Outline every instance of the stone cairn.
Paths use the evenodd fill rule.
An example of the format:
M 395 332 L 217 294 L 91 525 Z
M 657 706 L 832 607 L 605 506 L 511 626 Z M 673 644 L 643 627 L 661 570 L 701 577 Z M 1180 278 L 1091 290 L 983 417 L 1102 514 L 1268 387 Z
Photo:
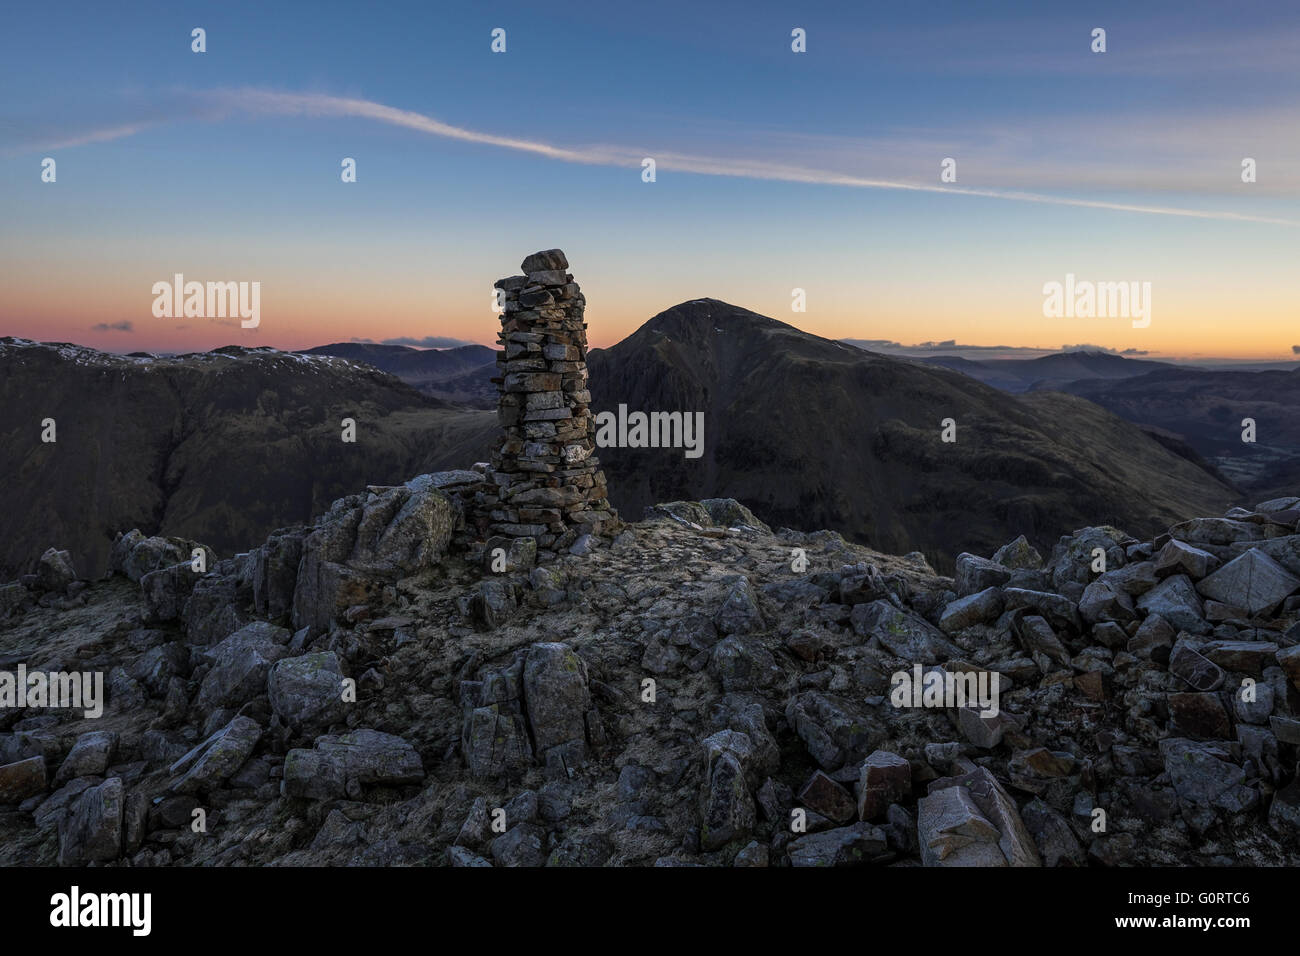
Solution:
M 585 298 L 567 270 L 569 264 L 563 252 L 555 248 L 528 256 L 521 265 L 524 274 L 496 281 L 504 306 L 497 359 L 500 375 L 492 380 L 499 386 L 498 416 L 505 435 L 487 473 L 488 488 L 480 503 L 488 511 L 488 534 L 523 544 L 523 539 L 535 539 L 537 549 L 556 552 L 569 547 L 582 534 L 598 534 L 617 525 L 618 517 L 608 503 L 605 478 L 595 454 L 595 422 L 589 410 L 590 393 L 587 389 Z

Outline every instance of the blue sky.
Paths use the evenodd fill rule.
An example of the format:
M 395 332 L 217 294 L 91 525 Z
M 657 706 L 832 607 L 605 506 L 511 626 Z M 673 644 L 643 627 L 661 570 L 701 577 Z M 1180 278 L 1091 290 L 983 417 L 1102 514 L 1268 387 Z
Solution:
M 0 45 L 0 204 L 5 220 L 0 252 L 17 278 L 0 314 L 0 333 L 84 341 L 106 348 L 212 347 L 234 340 L 299 348 L 329 339 L 438 335 L 492 342 L 488 287 L 537 247 L 564 247 L 589 298 L 593 341 L 610 345 L 661 308 L 711 294 L 829 336 L 1049 346 L 1082 341 L 1161 354 L 1281 357 L 1299 337 L 1291 288 L 1300 219 L 1300 11 L 1282 4 L 1098 4 L 1067 12 L 1036 4 L 585 4 L 95 4 L 10 7 Z M 151 283 L 179 271 L 201 278 L 261 280 L 267 321 L 247 334 L 214 324 L 179 329 L 149 315 Z M 1149 330 L 1112 320 L 1050 321 L 1041 316 L 1041 285 L 1066 274 L 1153 281 L 1159 305 Z M 341 157 L 357 158 L 358 183 L 339 182 Z M 957 158 L 958 182 L 939 184 L 939 161 Z M 1259 182 L 1239 182 L 1243 156 L 1258 159 Z M 807 289 L 808 313 L 790 314 L 791 288 Z M 57 159 L 58 183 L 40 183 L 39 162 Z M 656 183 L 640 181 L 641 156 L 660 163 Z M 1107 29 L 1107 53 L 1089 52 L 1092 28 Z M 790 52 L 792 28 L 806 29 L 808 53 Z M 207 30 L 207 53 L 190 52 L 190 30 Z M 506 53 L 489 51 L 494 27 L 506 29 Z M 94 326 L 124 322 L 131 333 L 93 333 Z

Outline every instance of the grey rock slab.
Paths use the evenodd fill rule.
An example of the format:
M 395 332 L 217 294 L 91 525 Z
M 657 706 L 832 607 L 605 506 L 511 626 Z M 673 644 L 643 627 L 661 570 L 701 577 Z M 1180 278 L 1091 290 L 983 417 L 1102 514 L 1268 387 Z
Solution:
M 951 602 L 947 605 L 940 619 L 939 625 L 941 630 L 950 634 L 970 626 L 994 620 L 1002 613 L 1004 602 L 1000 588 L 991 587 Z
M 997 550 L 992 557 L 993 562 L 1012 570 L 1035 570 L 1042 567 L 1043 560 L 1041 554 L 1031 545 L 1023 534 Z
M 1232 606 L 1243 608 L 1253 615 L 1265 614 L 1278 606 L 1287 597 L 1300 587 L 1300 579 L 1290 573 L 1273 558 L 1258 548 L 1254 548 L 1232 560 L 1196 584 L 1196 590 L 1202 595 Z
M 0 805 L 18 804 L 33 796 L 44 792 L 47 785 L 47 776 L 44 758 L 40 755 L 28 758 L 0 766 Z
M 887 852 L 888 846 L 884 831 L 863 821 L 853 824 L 799 837 L 790 843 L 787 849 L 791 867 L 841 867 L 865 865 Z
M 343 675 L 340 663 L 333 650 L 278 660 L 271 668 L 268 680 L 268 694 L 272 710 L 284 724 L 296 732 L 310 734 L 328 729 L 330 725 L 343 719 L 348 706 L 343 698 Z
M 785 712 L 786 720 L 803 742 L 809 753 L 824 771 L 836 771 L 849 761 L 862 759 L 876 749 L 884 734 L 877 721 L 866 713 L 858 704 L 847 699 L 820 691 L 801 691 L 789 699 Z
M 283 769 L 282 791 L 285 796 L 315 799 L 334 799 L 344 796 L 352 786 L 379 784 L 398 785 L 420 782 L 424 776 L 424 768 L 418 753 L 401 737 L 366 728 L 338 736 L 318 737 L 314 750 L 292 749 L 286 756 Z
M 1270 642 L 1260 641 L 1212 641 L 1202 646 L 1202 652 L 1207 658 L 1224 669 L 1258 675 L 1262 674 L 1264 668 L 1275 664 L 1279 645 Z
M 55 776 L 54 784 L 60 785 L 76 777 L 102 775 L 112 762 L 117 751 L 119 738 L 117 733 L 110 731 L 92 731 L 79 736 Z
M 1208 633 L 1210 627 L 1204 619 L 1204 608 L 1191 580 L 1187 575 L 1180 574 L 1169 577 L 1138 599 L 1138 607 L 1149 615 L 1157 614 L 1176 629 L 1198 634 Z
M 1206 692 L 1215 690 L 1222 685 L 1225 678 L 1224 672 L 1217 664 L 1203 656 L 1185 643 L 1181 642 L 1172 650 L 1168 663 L 1169 671 L 1195 690 Z
M 933 792 L 918 801 L 917 830 L 922 862 L 924 866 L 987 867 L 1005 867 L 1009 863 L 997 844 L 1001 837 L 998 828 L 985 817 L 968 789 L 961 786 L 950 786 Z
M 540 643 L 530 646 L 525 654 L 522 680 L 523 700 L 536 749 L 540 755 L 552 747 L 572 741 L 585 742 L 585 713 L 592 708 L 586 665 L 570 647 L 562 643 Z
M 956 559 L 955 587 L 959 596 L 967 596 L 986 589 L 1007 584 L 1011 577 L 1011 569 L 997 562 L 968 553 L 962 552 Z
M 265 693 L 267 678 L 272 665 L 287 654 L 286 645 L 292 636 L 288 630 L 263 622 L 254 622 L 233 633 L 207 652 L 205 656 L 212 666 L 202 681 L 194 706 L 205 715 L 223 707 L 238 708 L 248 701 Z
M 82 866 L 92 862 L 107 862 L 115 859 L 121 854 L 124 832 L 125 790 L 121 778 L 111 778 L 96 786 L 85 790 L 75 801 L 59 823 L 59 863 L 63 866 Z
M 911 765 L 906 759 L 896 754 L 877 749 L 864 760 L 860 769 L 857 787 L 857 807 L 859 819 L 863 821 L 874 820 L 884 815 L 891 804 L 899 803 L 911 794 Z
M 184 775 L 173 784 L 171 789 L 177 794 L 195 794 L 218 787 L 236 773 L 248 759 L 261 737 L 262 727 L 249 717 L 237 716 L 224 727 L 177 761 L 170 767 L 173 773 L 185 770 Z
M 1185 574 L 1197 580 L 1204 577 L 1218 567 L 1220 560 L 1208 551 L 1175 539 L 1169 541 L 1156 556 L 1154 560 L 1156 574 L 1162 578 L 1174 574 Z
M 914 613 L 900 609 L 883 599 L 854 607 L 850 619 L 854 632 L 863 637 L 874 637 L 893 654 L 912 663 L 930 664 L 957 656 L 961 653 L 960 649 L 945 637 L 942 632 Z

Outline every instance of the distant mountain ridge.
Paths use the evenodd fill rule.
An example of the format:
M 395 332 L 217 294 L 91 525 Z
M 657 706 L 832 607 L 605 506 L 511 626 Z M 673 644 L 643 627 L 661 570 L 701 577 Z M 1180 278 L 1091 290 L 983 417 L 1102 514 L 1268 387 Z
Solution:
M 1001 359 L 975 360 L 954 356 L 934 356 L 918 360 L 953 369 L 994 387 L 1013 392 L 1055 387 L 1065 383 L 1086 379 L 1115 380 L 1138 376 L 1158 370 L 1178 368 L 1173 364 L 1152 360 L 1136 359 L 1097 350 L 1076 350 L 1028 359 Z
M 490 380 L 495 373 L 496 350 L 483 345 L 469 345 L 445 349 L 418 349 L 405 346 L 364 343 L 334 343 L 300 351 L 305 355 L 328 355 L 366 364 L 392 374 L 423 393 L 449 401 L 481 408 L 495 407 L 496 391 Z

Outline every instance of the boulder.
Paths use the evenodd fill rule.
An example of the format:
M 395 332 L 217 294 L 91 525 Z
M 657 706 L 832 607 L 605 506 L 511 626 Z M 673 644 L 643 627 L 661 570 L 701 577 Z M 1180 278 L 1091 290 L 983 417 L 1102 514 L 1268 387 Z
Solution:
M 0 620 L 28 605 L 33 599 L 32 592 L 20 582 L 12 582 L 7 584 L 0 585 Z
M 722 604 L 713 621 L 721 634 L 748 634 L 761 630 L 764 626 L 764 620 L 756 598 L 747 578 L 740 575 L 730 586 Z
M 203 655 L 212 665 L 200 686 L 194 706 L 205 715 L 219 708 L 238 708 L 248 701 L 265 693 L 270 667 L 288 653 L 285 646 L 292 636 L 286 629 L 259 621 L 247 625 L 223 640 Z
M 1206 692 L 1217 690 L 1223 683 L 1225 676 L 1223 670 L 1215 663 L 1202 655 L 1185 642 L 1179 642 L 1170 655 L 1168 665 L 1170 673 L 1179 678 L 1195 691 Z
M 1193 544 L 1204 544 L 1222 546 L 1241 541 L 1254 541 L 1262 539 L 1265 535 L 1262 526 L 1254 523 L 1226 518 L 1195 518 L 1176 525 L 1168 530 L 1172 538 Z
M 1097 526 L 1080 529 L 1069 535 L 1061 537 L 1054 548 L 1048 564 L 1052 585 L 1056 590 L 1061 591 L 1069 585 L 1086 585 L 1094 575 L 1095 552 L 1099 549 L 1105 554 L 1105 569 L 1112 570 L 1122 567 L 1126 562 L 1126 547 L 1135 541 L 1124 532 L 1109 526 Z
M 1154 562 L 1157 576 L 1163 578 L 1173 574 L 1184 574 L 1196 580 L 1201 579 L 1218 567 L 1220 562 L 1214 555 L 1204 550 L 1172 538 L 1155 557 Z
M 549 749 L 574 742 L 580 751 L 585 747 L 585 716 L 591 707 L 586 665 L 568 645 L 561 643 L 539 643 L 530 646 L 524 656 L 522 679 L 523 703 L 538 756 L 543 758 Z
M 878 750 L 870 754 L 864 761 L 860 769 L 857 787 L 857 809 L 859 819 L 863 821 L 873 820 L 883 816 L 891 804 L 899 803 L 911 795 L 911 765 L 904 757 L 886 751 Z
M 887 601 L 878 600 L 854 607 L 850 619 L 854 632 L 860 636 L 868 638 L 874 637 L 893 654 L 912 663 L 930 664 L 959 655 L 961 651 L 936 628 L 914 613 L 896 607 Z
M 963 597 L 994 587 L 999 587 L 1007 584 L 1011 577 L 1011 569 L 997 562 L 964 552 L 956 558 L 955 586 L 958 596 Z
M 149 624 L 156 624 L 180 619 L 186 604 L 200 577 L 190 562 L 186 561 L 146 573 L 139 580 L 145 607 L 144 621 Z
M 1300 691 L 1300 643 L 1293 646 L 1277 651 L 1275 656 L 1279 666 L 1295 687 Z
M 76 777 L 102 775 L 113 761 L 116 754 L 119 740 L 117 733 L 110 731 L 90 731 L 79 736 L 58 770 L 54 781 L 55 785 L 61 785 Z
M 1091 626 L 1105 622 L 1124 624 L 1137 618 L 1132 599 L 1129 594 L 1111 581 L 1099 579 L 1087 585 L 1079 602 L 1078 608 L 1080 616 Z
M 1048 620 L 1055 628 L 1077 631 L 1082 630 L 1082 623 L 1076 603 L 1061 594 L 1021 588 L 1009 587 L 1003 590 L 1006 611 L 1025 609 Z
M 940 779 L 932 784 L 929 795 L 918 802 L 918 832 L 923 864 L 929 866 L 1041 866 L 1042 862 L 1033 839 L 1023 823 L 1015 803 L 987 769 L 982 767 L 960 776 Z
M 1204 656 L 1217 665 L 1226 669 L 1250 674 L 1261 675 L 1265 667 L 1274 666 L 1279 648 L 1277 644 L 1264 641 L 1225 641 L 1209 641 L 1202 649 Z
M 307 532 L 304 528 L 274 531 L 254 553 L 253 586 L 254 605 L 257 613 L 276 621 L 292 612 L 294 595 Z
M 545 832 L 539 825 L 524 822 L 512 827 L 503 834 L 492 841 L 490 848 L 493 859 L 498 866 L 535 868 L 544 866 L 546 862 L 545 841 Z
M 1012 570 L 1035 570 L 1042 567 L 1043 560 L 1041 554 L 1029 544 L 1023 533 L 1014 540 L 998 549 L 991 558 L 993 562 Z
M 272 710 L 285 726 L 297 733 L 309 736 L 328 729 L 330 725 L 343 720 L 347 710 L 347 704 L 343 698 L 343 672 L 339 661 L 333 650 L 278 660 L 271 668 L 268 680 L 268 694 Z
M 238 772 L 251 755 L 262 734 L 261 726 L 249 717 L 237 716 L 227 724 L 172 764 L 168 771 L 184 774 L 172 784 L 171 790 L 178 794 L 192 794 L 205 793 L 219 787 Z
M 568 260 L 561 249 L 551 249 L 537 252 L 526 257 L 522 262 L 521 271 L 526 274 L 544 271 L 563 271 L 569 268 Z
M 702 795 L 700 839 L 702 849 L 709 851 L 718 849 L 735 840 L 747 839 L 756 821 L 756 808 L 746 780 L 746 765 L 752 753 L 752 745 L 746 734 L 724 730 L 704 740 L 705 756 L 704 790 Z
M 77 798 L 59 824 L 59 863 L 63 866 L 83 866 L 92 862 L 105 862 L 114 860 L 121 854 L 124 832 L 125 789 L 121 778 L 114 777 L 86 790 Z
M 533 756 L 524 719 L 521 715 L 497 704 L 474 708 L 466 715 L 462 733 L 462 750 L 471 778 L 478 779 L 521 776 L 533 762 Z
M 1138 607 L 1147 614 L 1157 614 L 1176 630 L 1184 630 L 1194 634 L 1206 634 L 1211 629 L 1204 619 L 1204 609 L 1192 581 L 1187 575 L 1179 574 L 1168 577 L 1138 600 Z
M 1257 504 L 1254 509 L 1257 513 L 1268 514 L 1276 512 L 1293 510 L 1300 507 L 1300 497 L 1292 496 L 1270 499 L 1270 500 Z
M 772 654 L 762 644 L 734 636 L 730 636 L 717 643 L 711 651 L 708 662 L 708 672 L 717 679 L 726 693 L 770 686 L 781 673 Z
M 1000 588 L 991 587 L 951 602 L 945 608 L 939 622 L 940 629 L 946 633 L 951 634 L 971 626 L 995 620 L 1002 612 L 1004 603 Z
M 1004 867 L 1009 864 L 998 846 L 1000 835 L 997 827 L 985 817 L 966 787 L 950 786 L 934 792 L 918 800 L 918 837 L 922 861 L 925 866 Z
M 1180 692 L 1168 694 L 1167 701 L 1170 717 L 1169 734 L 1174 737 L 1184 737 L 1198 740 L 1227 739 L 1231 736 L 1231 722 L 1218 694 L 1201 692 Z
M 1019 619 L 1015 629 L 1022 645 L 1032 657 L 1042 673 L 1046 674 L 1056 668 L 1069 668 L 1071 659 L 1069 652 L 1059 639 L 1046 619 L 1036 615 L 1026 615 Z
M 1157 613 L 1150 613 L 1127 643 L 1127 652 L 1137 657 L 1161 661 L 1167 659 L 1177 637 L 1177 631 L 1162 617 Z
M 787 849 L 790 863 L 792 867 L 841 867 L 865 865 L 879 858 L 888 852 L 888 845 L 884 831 L 863 821 L 849 825 L 799 837 L 791 841 Z
M 1269 555 L 1257 548 L 1253 548 L 1244 554 L 1235 558 L 1196 584 L 1196 589 L 1201 595 L 1247 611 L 1253 615 L 1267 614 L 1281 604 L 1284 599 L 1300 588 L 1300 579 L 1291 574 Z
M 1024 824 L 1033 837 L 1045 866 L 1050 867 L 1062 866 L 1081 867 L 1087 864 L 1086 855 L 1065 818 L 1041 799 L 1036 798 L 1024 806 L 1022 817 Z
M 1296 778 L 1288 785 L 1276 791 L 1271 802 L 1268 815 L 1268 823 L 1276 831 L 1293 839 L 1300 833 L 1300 778 Z
M 124 575 L 137 584 L 147 573 L 191 560 L 193 548 L 197 547 L 196 543 L 179 538 L 154 536 L 146 537 L 137 528 L 129 532 L 119 535 L 115 541 L 110 555 L 110 570 Z
M 860 760 L 876 749 L 884 733 L 875 720 L 867 716 L 857 705 L 846 699 L 819 691 L 811 690 L 798 693 L 789 699 L 785 712 L 787 722 L 804 743 L 809 753 L 824 771 L 836 771 L 848 762 Z
M 821 771 L 816 770 L 798 793 L 798 800 L 804 807 L 839 824 L 847 823 L 856 816 L 855 802 L 849 792 Z
M 1220 815 L 1239 813 L 1258 805 L 1259 792 L 1245 785 L 1246 774 L 1242 768 L 1231 761 L 1225 744 L 1193 741 L 1182 738 L 1168 738 L 1160 742 L 1160 749 L 1184 818 L 1195 831 L 1204 833 Z
M 76 572 L 73 566 L 70 552 L 50 548 L 42 554 L 38 562 L 36 571 L 37 587 L 41 590 L 58 593 L 64 593 L 70 584 L 77 580 Z
M 474 621 L 481 629 L 489 631 L 496 630 L 505 624 L 518 608 L 518 603 L 513 583 L 505 580 L 489 579 L 479 582 L 470 599 L 470 610 Z
M 400 785 L 420 782 L 424 777 L 424 769 L 419 755 L 409 743 L 400 737 L 370 729 L 360 729 L 338 736 L 324 736 L 317 739 L 314 750 L 298 749 L 290 750 L 285 759 L 281 789 L 284 796 L 314 799 L 339 799 L 363 785 Z
M 715 498 L 711 499 L 702 499 L 699 503 L 705 510 L 714 526 L 726 528 L 740 527 L 756 529 L 766 534 L 772 533 L 770 527 L 755 516 L 749 508 L 732 498 Z
M 17 805 L 29 798 L 44 792 L 47 786 L 47 776 L 44 758 L 38 755 L 0 766 L 0 805 Z

